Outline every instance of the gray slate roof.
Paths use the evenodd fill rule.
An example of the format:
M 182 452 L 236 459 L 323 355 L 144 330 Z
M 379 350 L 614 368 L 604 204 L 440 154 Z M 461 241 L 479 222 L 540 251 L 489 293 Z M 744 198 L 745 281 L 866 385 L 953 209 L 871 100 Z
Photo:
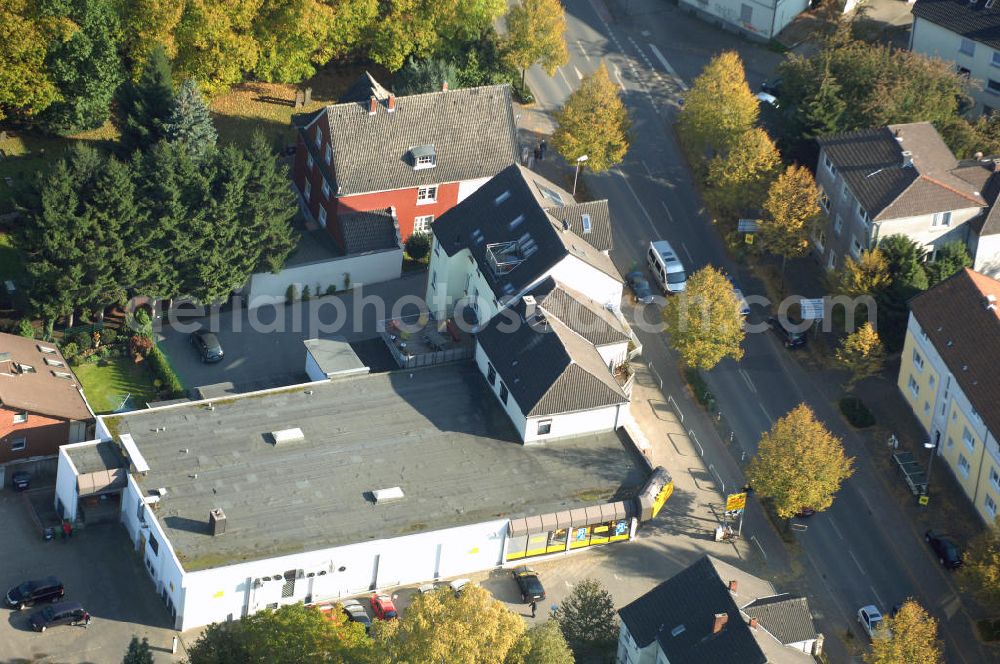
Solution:
M 819 142 L 870 217 L 877 221 L 985 206 L 986 202 L 979 192 L 980 187 L 970 182 L 969 175 L 956 159 L 930 123 L 920 122 L 840 134 L 819 138 Z M 903 166 L 903 150 L 912 152 L 913 166 Z M 840 192 L 828 192 L 832 196 Z
M 521 410 L 528 417 L 553 415 L 627 403 L 628 397 L 619 385 L 593 344 L 582 337 L 543 307 L 535 307 L 542 316 L 531 316 L 525 321 L 526 308 L 522 299 L 511 309 L 517 316 L 516 322 L 502 314 L 495 316 L 477 336 L 478 341 Z
M 333 189 L 338 197 L 369 192 L 377 192 L 491 177 L 517 161 L 516 127 L 513 116 L 510 87 L 506 85 L 488 86 L 406 96 L 395 98 L 396 110 L 389 113 L 387 92 L 371 79 L 379 100 L 376 114 L 369 114 L 368 99 L 330 105 L 323 110 L 329 125 L 333 155 L 332 171 Z M 436 156 L 436 167 L 414 170 L 410 150 L 419 146 L 433 146 Z M 316 160 L 321 169 L 328 170 L 321 160 Z
M 399 237 L 396 222 L 389 209 L 372 211 L 343 213 L 339 215 L 339 222 L 344 240 L 344 252 L 349 255 L 382 250 L 395 249 L 399 248 Z
M 812 621 L 811 613 L 806 598 L 784 593 L 775 596 L 757 599 L 741 609 L 748 616 L 757 619 L 760 627 L 766 630 L 782 643 L 786 645 L 814 639 L 817 633 Z
M 980 0 L 973 5 L 967 0 L 918 0 L 911 9 L 912 15 L 926 20 L 973 41 L 979 42 L 996 49 L 1000 49 L 1000 7 L 996 6 L 987 9 L 985 0 Z
M 450 257 L 463 249 L 469 249 L 498 300 L 518 294 L 566 256 L 572 255 L 616 279 L 622 280 L 611 259 L 548 213 L 559 205 L 539 193 L 539 185 L 556 192 L 561 200 L 575 205 L 571 195 L 541 176 L 516 164 L 505 169 L 467 198 L 438 218 L 432 226 L 435 237 Z M 523 239 L 529 236 L 535 245 L 534 251 L 508 273 L 496 274 L 490 267 L 489 246 Z M 511 223 L 520 218 L 513 228 Z
M 595 346 L 599 346 L 627 342 L 630 337 L 621 322 L 609 311 L 599 303 L 551 277 L 548 277 L 530 290 L 538 305 L 547 311 Z
M 613 240 L 609 206 L 607 200 L 600 200 L 581 203 L 559 207 L 558 206 L 547 208 L 548 213 L 559 221 L 568 223 L 571 230 L 584 239 L 592 246 L 602 252 L 607 252 L 613 249 Z M 591 225 L 589 232 L 584 229 L 582 218 L 584 214 L 589 215 Z

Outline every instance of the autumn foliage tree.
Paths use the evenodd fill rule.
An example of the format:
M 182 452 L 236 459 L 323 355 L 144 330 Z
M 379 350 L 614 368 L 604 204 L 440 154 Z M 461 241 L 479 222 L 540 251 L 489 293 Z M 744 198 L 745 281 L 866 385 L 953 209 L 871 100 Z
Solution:
M 523 86 L 526 69 L 536 63 L 540 64 L 550 76 L 555 74 L 557 68 L 568 62 L 568 52 L 563 34 L 566 28 L 565 12 L 560 0 L 522 0 L 509 9 L 506 19 L 507 33 L 503 46 L 505 59 L 520 71 Z
M 841 440 L 833 435 L 815 416 L 812 410 L 805 404 L 801 404 L 773 424 L 771 430 L 763 434 L 756 453 L 747 469 L 747 478 L 758 494 L 771 501 L 778 517 L 789 519 L 807 506 L 819 512 L 829 508 L 843 481 L 853 474 L 853 459 L 846 456 Z
M 867 295 L 873 296 L 885 289 L 891 282 L 891 276 L 889 272 L 889 263 L 881 250 L 877 248 L 862 252 L 857 260 L 849 256 L 845 258 L 842 269 L 836 272 L 832 271 L 828 273 L 828 280 L 831 291 L 837 294 L 853 297 L 858 297 Z
M 662 313 L 670 343 L 687 366 L 707 370 L 712 368 L 726 356 L 738 361 L 743 355 L 741 344 L 745 335 L 740 307 L 732 286 L 723 273 L 711 266 L 707 266 L 689 276 L 685 291 L 668 299 Z
M 797 165 L 791 165 L 770 186 L 764 206 L 765 214 L 759 225 L 759 235 L 764 248 L 773 254 L 782 257 L 782 272 L 787 259 L 805 255 L 809 246 L 809 235 L 814 224 L 820 216 L 819 191 L 811 173 L 807 168 Z
M 678 131 L 687 150 L 700 161 L 707 154 L 729 153 L 740 137 L 753 128 L 760 112 L 759 103 L 747 84 L 742 60 L 736 51 L 726 51 L 714 57 L 695 80 L 687 94 L 678 122 Z
M 864 661 L 868 664 L 938 664 L 943 662 L 942 644 L 938 637 L 938 622 L 912 598 L 904 602 L 895 616 L 883 618 L 883 623 L 873 636 L 871 651 L 865 654 Z
M 586 166 L 595 172 L 603 172 L 621 162 L 629 147 L 631 123 L 626 109 L 620 98 L 618 89 L 610 80 L 603 60 L 596 70 L 583 79 L 578 89 L 571 94 L 562 108 L 554 114 L 557 126 L 552 138 L 553 147 L 569 163 L 575 163 L 578 158 L 587 156 Z
M 708 188 L 705 194 L 717 212 L 725 215 L 734 216 L 744 209 L 760 208 L 769 187 L 776 176 L 781 163 L 781 155 L 766 131 L 756 126 L 738 137 L 727 155 L 714 157 L 709 164 L 707 179 Z
M 973 592 L 983 605 L 995 614 L 1000 613 L 1000 520 L 995 520 L 993 524 L 970 542 L 963 560 L 963 565 L 959 572 L 959 578 L 962 586 Z
M 858 382 L 881 371 L 885 361 L 885 349 L 877 333 L 869 321 L 844 338 L 836 352 L 836 358 L 839 364 L 850 372 L 850 377 L 845 387 L 850 390 Z

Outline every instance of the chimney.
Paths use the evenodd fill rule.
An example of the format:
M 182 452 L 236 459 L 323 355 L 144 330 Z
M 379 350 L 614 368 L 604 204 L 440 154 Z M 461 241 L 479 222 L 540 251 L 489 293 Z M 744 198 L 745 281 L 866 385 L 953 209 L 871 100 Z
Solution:
M 536 299 L 531 295 L 526 295 L 521 299 L 524 304 L 525 308 L 524 316 L 526 320 L 530 319 L 536 312 Z
M 718 613 L 720 614 L 715 614 L 714 618 L 713 629 L 712 634 L 718 634 L 723 630 L 727 623 L 728 619 L 728 614 L 724 613 Z
M 222 509 L 223 508 L 216 508 L 210 511 L 209 520 L 210 531 L 213 537 L 223 534 L 226 529 L 226 517 Z
M 1000 171 L 1000 158 L 995 158 L 995 157 L 991 159 L 992 163 L 992 168 L 994 172 L 999 171 Z
M 447 92 L 448 90 L 448 84 L 446 80 L 442 82 L 442 86 L 441 91 L 443 92 Z
M 902 156 L 902 167 L 912 167 L 913 163 L 913 152 L 904 150 L 901 154 Z
M 974 154 L 974 158 L 977 160 L 982 160 L 984 156 L 984 152 L 978 151 Z
M 737 594 L 737 590 L 738 584 L 737 580 L 730 580 L 728 586 L 729 591 L 733 594 Z
M 377 111 L 378 101 L 376 97 L 372 95 L 369 101 L 369 115 L 375 115 Z
M 758 626 L 758 622 L 757 618 L 753 617 L 752 616 L 749 620 L 749 625 L 750 629 L 756 630 Z
M 396 98 L 394 94 L 390 93 L 388 97 L 387 104 L 387 109 L 389 113 L 395 112 L 396 108 Z

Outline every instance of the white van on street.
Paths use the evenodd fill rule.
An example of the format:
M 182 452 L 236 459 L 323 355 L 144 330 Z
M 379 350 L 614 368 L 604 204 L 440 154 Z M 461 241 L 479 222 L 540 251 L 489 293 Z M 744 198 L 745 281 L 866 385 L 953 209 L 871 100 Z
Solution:
M 666 294 L 684 292 L 686 285 L 686 275 L 684 267 L 676 253 L 666 240 L 651 241 L 647 254 L 647 263 L 654 278 L 659 284 L 662 289 Z

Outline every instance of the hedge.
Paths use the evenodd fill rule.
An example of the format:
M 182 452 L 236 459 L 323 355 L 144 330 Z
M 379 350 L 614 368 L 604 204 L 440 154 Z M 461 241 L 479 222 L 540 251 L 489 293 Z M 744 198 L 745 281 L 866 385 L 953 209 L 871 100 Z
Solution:
M 154 374 L 160 381 L 162 390 L 169 392 L 171 398 L 179 398 L 184 396 L 184 387 L 169 363 L 166 357 L 158 347 L 154 345 L 146 358 L 150 363 L 150 367 Z
M 839 403 L 840 410 L 851 425 L 856 428 L 866 428 L 875 424 L 875 417 L 863 402 L 857 396 L 848 396 L 841 399 Z

